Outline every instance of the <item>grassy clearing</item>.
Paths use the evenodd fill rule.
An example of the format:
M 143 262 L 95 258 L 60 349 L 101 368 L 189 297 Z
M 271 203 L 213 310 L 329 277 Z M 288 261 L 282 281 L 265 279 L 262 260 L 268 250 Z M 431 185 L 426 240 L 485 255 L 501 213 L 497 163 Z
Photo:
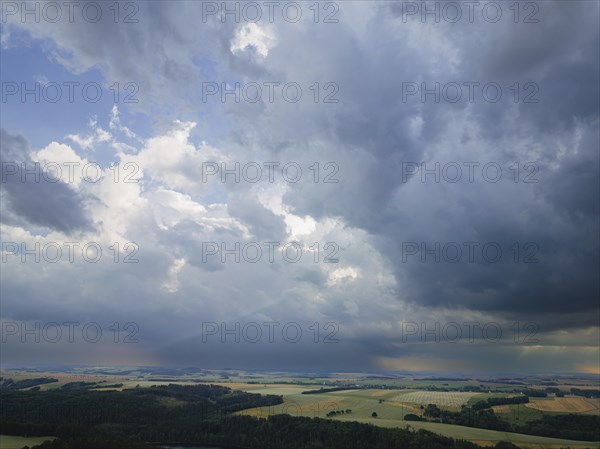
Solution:
M 46 437 L 24 437 L 18 436 L 0 435 L 0 448 L 5 449 L 21 449 L 26 446 L 30 447 L 41 444 L 45 441 L 55 439 L 55 437 L 48 436 Z
M 512 404 L 493 407 L 494 412 L 500 414 L 503 419 L 512 424 L 523 424 L 530 421 L 542 419 L 543 414 L 541 411 L 527 407 L 528 404 Z

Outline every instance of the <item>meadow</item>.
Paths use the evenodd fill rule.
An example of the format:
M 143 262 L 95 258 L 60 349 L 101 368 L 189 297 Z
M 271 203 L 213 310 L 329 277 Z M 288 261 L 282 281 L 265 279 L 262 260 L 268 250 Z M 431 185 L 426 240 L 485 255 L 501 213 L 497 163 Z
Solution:
M 0 449 L 21 449 L 26 446 L 32 447 L 32 446 L 41 444 L 45 441 L 52 440 L 55 438 L 53 437 L 28 437 L 5 435 L 0 435 Z
M 523 447 L 550 448 L 570 447 L 575 448 L 600 448 L 600 442 L 586 442 L 529 435 L 430 422 L 405 421 L 404 416 L 409 413 L 421 415 L 421 405 L 434 404 L 441 408 L 451 409 L 459 409 L 461 405 L 472 404 L 480 400 L 492 397 L 505 397 L 511 395 L 498 393 L 447 392 L 416 390 L 369 389 L 346 390 L 315 394 L 302 394 L 302 391 L 314 389 L 309 386 L 297 386 L 284 393 L 280 385 L 268 385 L 262 386 L 237 384 L 236 388 L 251 392 L 264 391 L 265 394 L 283 394 L 284 404 L 245 410 L 238 413 L 263 418 L 268 416 L 285 413 L 293 416 L 316 417 L 373 424 L 379 427 L 424 429 L 449 437 L 466 439 L 482 445 L 492 445 L 500 441 L 508 441 Z M 542 415 L 542 411 L 520 405 L 496 406 L 495 412 L 506 414 L 507 421 L 520 422 L 537 419 Z M 563 407 L 561 403 L 582 402 L 575 398 L 549 398 L 542 400 L 534 400 L 533 406 L 538 407 L 543 403 L 548 410 L 557 410 Z M 574 399 L 577 401 L 559 401 L 562 399 Z M 333 411 L 340 411 L 334 415 L 327 415 Z M 378 414 L 373 418 L 372 413 Z

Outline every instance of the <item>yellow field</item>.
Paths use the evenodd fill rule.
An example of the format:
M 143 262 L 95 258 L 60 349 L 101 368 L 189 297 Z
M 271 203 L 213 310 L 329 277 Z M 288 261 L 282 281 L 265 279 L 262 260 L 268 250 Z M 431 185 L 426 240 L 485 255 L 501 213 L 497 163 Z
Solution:
M 398 391 L 396 390 L 387 390 L 383 389 L 381 390 L 374 390 L 371 394 L 371 396 L 376 398 L 383 397 L 389 395 L 389 393 L 394 392 L 394 393 Z
M 414 391 L 412 392 L 404 392 L 399 394 L 392 399 L 396 402 L 411 403 L 425 406 L 429 404 L 436 404 L 439 408 L 458 409 L 465 404 L 473 397 L 480 395 L 480 393 L 468 392 L 447 392 L 425 391 Z
M 48 437 L 25 437 L 4 435 L 0 435 L 0 449 L 21 449 L 26 446 L 33 446 L 38 445 L 48 440 L 52 440 L 56 437 L 46 436 Z
M 493 406 L 492 408 L 495 414 L 496 413 L 502 414 L 505 413 L 509 413 L 511 412 L 510 407 L 509 405 L 500 405 L 498 406 Z
M 566 384 L 559 383 L 556 387 L 562 390 L 569 390 L 572 388 L 577 388 L 583 390 L 596 390 L 600 389 L 600 384 L 596 385 L 583 384 L 569 383 L 564 383 Z M 548 386 L 544 385 L 534 384 L 530 387 L 538 389 L 544 389 Z
M 592 414 L 600 414 L 600 398 L 568 397 L 555 397 L 552 399 L 545 399 L 541 400 L 533 398 L 529 400 L 531 401 L 525 406 L 545 412 L 579 413 Z
M 273 384 L 254 384 L 230 382 L 209 382 L 213 385 L 218 385 L 230 388 L 233 390 L 240 390 L 245 392 L 262 394 L 265 395 L 271 394 L 272 395 L 289 395 L 300 394 L 304 391 L 314 390 L 322 387 L 322 385 L 295 385 Z

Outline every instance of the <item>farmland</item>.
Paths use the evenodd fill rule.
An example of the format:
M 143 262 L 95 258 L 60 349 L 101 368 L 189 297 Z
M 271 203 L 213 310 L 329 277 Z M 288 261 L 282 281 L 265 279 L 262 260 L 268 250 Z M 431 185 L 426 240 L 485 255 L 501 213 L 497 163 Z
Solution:
M 547 437 L 481 428 L 453 421 L 441 421 L 425 414 L 429 404 L 435 404 L 441 411 L 458 414 L 465 407 L 469 408 L 480 402 L 493 398 L 525 397 L 519 391 L 536 386 L 537 391 L 544 391 L 547 380 L 535 378 L 514 381 L 507 378 L 451 379 L 420 378 L 416 376 L 370 376 L 358 373 L 333 373 L 318 375 L 298 375 L 294 373 L 268 373 L 220 370 L 180 374 L 157 374 L 144 369 L 111 374 L 104 368 L 100 374 L 93 371 L 28 373 L 24 372 L 1 373 L 17 381 L 40 377 L 54 378 L 59 381 L 40 385 L 40 391 L 54 391 L 74 382 L 85 383 L 81 388 L 86 388 L 91 392 L 127 392 L 133 389 L 172 385 L 214 385 L 254 394 L 281 396 L 282 403 L 275 402 L 268 406 L 242 409 L 236 415 L 263 418 L 286 414 L 294 417 L 323 418 L 344 422 L 355 422 L 371 424 L 382 428 L 423 429 L 448 437 L 466 439 L 481 445 L 492 445 L 499 441 L 510 441 L 522 447 L 550 448 L 569 447 L 581 449 L 585 447 L 600 448 L 600 443 L 575 441 L 571 439 Z M 515 403 L 492 405 L 490 410 L 514 429 L 547 416 L 574 414 L 581 416 L 598 415 L 600 399 L 573 395 L 568 392 L 566 385 L 575 385 L 583 390 L 594 390 L 593 379 L 556 379 L 551 383 L 566 394 L 562 398 L 552 393 L 542 397 L 531 397 L 528 403 Z M 185 404 L 178 398 L 160 398 L 161 406 L 175 408 Z M 407 413 L 426 421 L 404 420 Z M 3 440 L 1 447 L 7 447 Z
M 600 411 L 600 399 L 598 398 L 570 397 L 555 397 L 551 399 L 534 399 L 526 406 L 543 412 L 579 413 L 599 415 Z
M 310 395 L 302 394 L 302 390 L 308 390 L 308 387 L 302 387 L 292 394 L 284 394 L 284 404 L 247 410 L 239 413 L 263 418 L 272 415 L 286 413 L 293 416 L 316 417 L 325 417 L 331 411 L 344 411 L 328 418 L 343 421 L 356 421 L 384 427 L 395 427 L 404 428 L 408 426 L 414 429 L 424 429 L 449 437 L 467 439 L 485 445 L 492 445 L 499 441 L 509 441 L 524 447 L 531 446 L 551 448 L 569 446 L 575 448 L 600 447 L 600 443 L 593 443 L 482 429 L 432 422 L 405 421 L 404 416 L 409 413 L 420 414 L 422 405 L 435 404 L 441 408 L 456 409 L 463 405 L 492 397 L 505 397 L 510 395 L 503 394 L 426 391 L 422 390 L 404 391 L 385 389 L 363 389 L 338 391 Z M 495 411 L 510 422 L 520 423 L 541 418 L 542 412 L 533 408 L 528 408 L 521 404 L 516 405 L 496 406 Z M 551 409 L 555 399 L 575 399 L 576 404 L 583 398 L 550 398 L 543 400 L 535 401 L 533 405 L 544 404 L 546 408 Z M 265 392 L 271 393 L 277 389 L 278 385 L 266 385 Z M 246 391 L 256 391 L 256 384 Z M 372 416 L 374 411 L 378 417 Z
M 26 437 L 6 435 L 0 435 L 0 448 L 5 449 L 20 449 L 25 446 L 29 446 L 29 447 L 43 443 L 45 441 L 54 439 L 54 437 Z
M 417 390 L 419 391 L 407 392 L 401 393 L 393 398 L 394 402 L 412 403 L 420 405 L 435 404 L 441 408 L 456 409 L 460 409 L 460 405 L 466 405 L 471 398 L 482 396 L 478 393 L 466 392 L 442 392 Z
M 493 407 L 494 412 L 501 416 L 505 420 L 513 424 L 523 423 L 540 419 L 543 415 L 543 412 L 526 406 L 530 404 L 525 405 L 521 404 L 512 404 L 510 405 L 505 405 Z

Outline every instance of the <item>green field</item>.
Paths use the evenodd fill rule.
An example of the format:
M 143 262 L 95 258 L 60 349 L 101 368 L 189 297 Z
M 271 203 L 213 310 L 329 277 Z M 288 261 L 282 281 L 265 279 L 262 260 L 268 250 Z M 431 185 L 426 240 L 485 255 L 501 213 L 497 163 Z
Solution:
M 494 411 L 505 420 L 513 424 L 522 424 L 531 421 L 541 419 L 543 415 L 541 411 L 530 408 L 523 404 L 513 404 L 494 408 Z
M 345 412 L 328 418 L 345 421 L 355 421 L 372 424 L 383 427 L 395 427 L 404 428 L 408 426 L 414 429 L 425 429 L 449 437 L 467 439 L 485 445 L 492 445 L 499 441 L 509 441 L 524 447 L 551 448 L 569 447 L 574 448 L 600 448 L 600 442 L 587 442 L 550 438 L 467 427 L 440 423 L 404 421 L 404 416 L 409 413 L 421 414 L 421 405 L 434 403 L 441 407 L 452 408 L 459 408 L 461 404 L 471 403 L 494 396 L 508 396 L 501 394 L 453 392 L 439 392 L 416 390 L 363 389 L 338 391 L 329 393 L 302 395 L 301 390 L 308 390 L 312 388 L 298 386 L 297 391 L 291 394 L 284 394 L 284 403 L 279 405 L 245 410 L 239 413 L 263 418 L 271 415 L 286 413 L 293 416 L 316 417 L 327 418 L 327 413 L 340 410 Z M 542 413 L 525 407 L 510 405 L 507 420 L 516 420 L 522 422 L 526 420 L 537 419 Z M 257 388 L 254 384 L 251 389 L 240 388 L 246 391 L 282 394 L 281 385 L 271 385 Z M 377 418 L 372 417 L 373 412 L 377 413 Z M 346 409 L 351 409 L 351 413 L 346 413 Z
M 480 393 L 466 392 L 442 392 L 417 390 L 419 391 L 412 391 L 402 392 L 392 399 L 396 402 L 412 403 L 425 406 L 429 404 L 435 404 L 441 408 L 459 410 L 462 405 L 466 405 L 471 399 L 482 395 Z
M 480 401 L 488 399 L 493 397 L 496 398 L 500 398 L 516 396 L 515 394 L 503 393 L 481 393 L 476 396 L 469 399 L 467 403 L 468 406 L 471 406 Z
M 310 386 L 302 387 L 282 388 L 276 385 L 271 385 L 260 388 L 240 388 L 245 391 L 257 393 L 272 394 L 281 394 L 285 397 L 283 404 L 267 408 L 255 409 L 241 412 L 258 416 L 266 416 L 273 414 L 287 413 L 292 415 L 314 417 L 325 417 L 327 413 L 333 410 L 340 410 L 353 409 L 353 416 L 363 415 L 369 418 L 374 410 L 383 418 L 402 420 L 405 414 L 410 413 L 420 414 L 420 407 L 429 404 L 436 404 L 443 408 L 460 410 L 460 406 L 478 398 L 484 399 L 493 395 L 488 394 L 459 392 L 442 392 L 415 390 L 368 389 L 346 390 L 318 394 L 302 395 L 301 391 L 310 390 Z
M 26 446 L 30 447 L 35 445 L 39 445 L 45 441 L 54 439 L 54 437 L 25 437 L 5 435 L 0 435 L 0 449 L 21 449 Z
M 600 448 L 600 442 L 587 442 L 550 438 L 482 429 L 446 424 L 422 422 L 411 422 L 368 417 L 366 418 L 356 418 L 348 416 L 344 416 L 335 418 L 340 420 L 364 422 L 384 427 L 396 427 L 405 428 L 407 425 L 414 429 L 424 429 L 444 436 L 470 440 L 483 445 L 494 444 L 500 441 L 508 441 L 523 447 L 530 447 L 558 448 L 568 446 L 572 448 Z

